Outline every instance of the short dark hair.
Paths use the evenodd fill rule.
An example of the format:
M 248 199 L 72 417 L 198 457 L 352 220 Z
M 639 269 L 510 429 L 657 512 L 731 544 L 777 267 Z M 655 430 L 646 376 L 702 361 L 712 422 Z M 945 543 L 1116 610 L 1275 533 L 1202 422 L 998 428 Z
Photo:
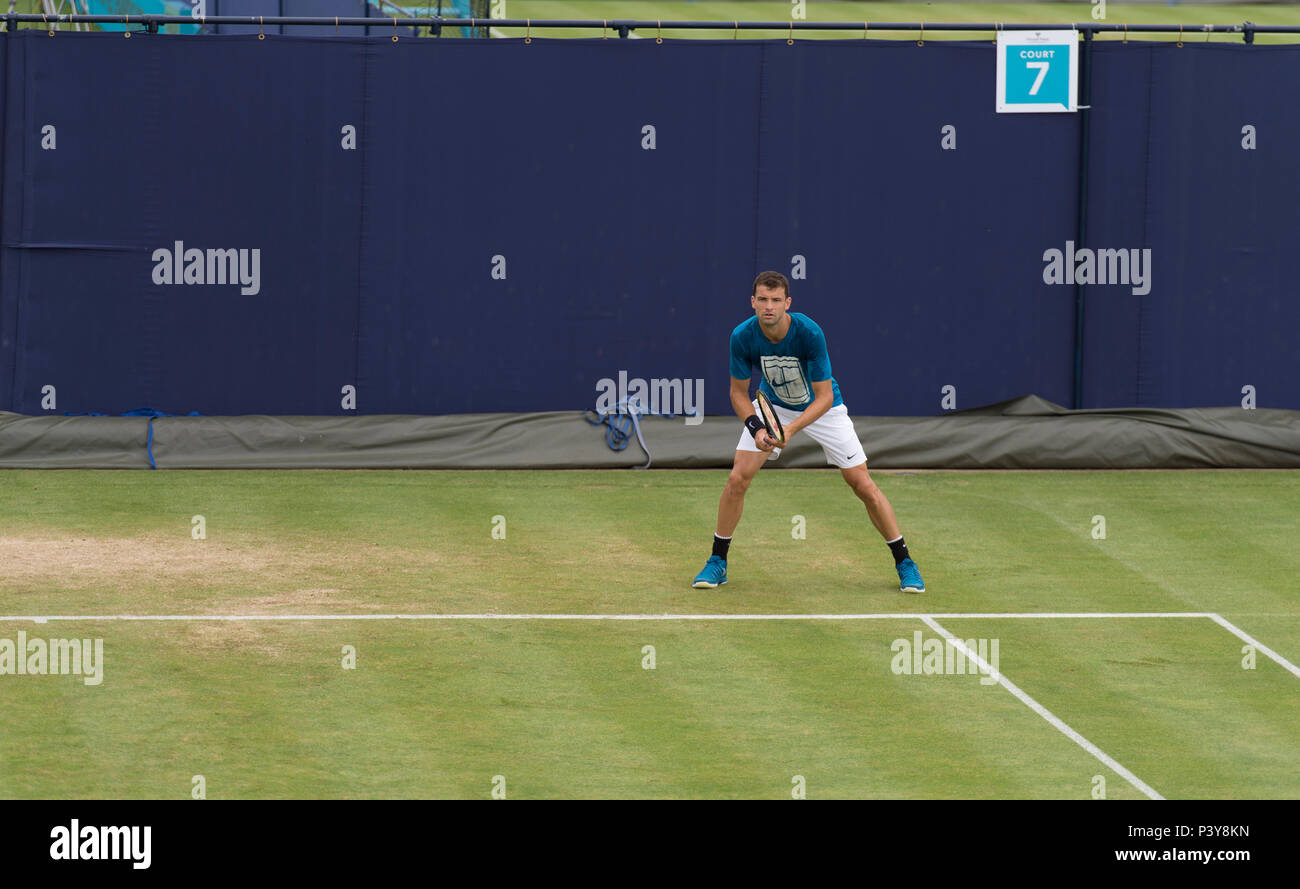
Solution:
M 754 282 L 751 295 L 756 295 L 757 289 L 761 286 L 771 289 L 778 288 L 784 289 L 787 299 L 789 296 L 789 283 L 786 277 L 781 273 L 774 271 L 764 271 L 757 276 Z

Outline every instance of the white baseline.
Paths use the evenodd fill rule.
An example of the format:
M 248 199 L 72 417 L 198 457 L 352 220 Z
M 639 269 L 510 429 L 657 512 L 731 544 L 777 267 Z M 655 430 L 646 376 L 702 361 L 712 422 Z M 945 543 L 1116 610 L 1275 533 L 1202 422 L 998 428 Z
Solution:
M 1209 618 L 1246 642 L 1299 678 L 1300 668 L 1275 652 L 1217 614 L 1208 612 L 1071 612 L 971 613 L 958 612 L 930 614 L 910 613 L 712 614 L 589 614 L 565 613 L 451 613 L 297 614 L 192 615 L 54 615 L 0 616 L 0 622 L 31 622 L 42 624 L 52 621 L 92 622 L 111 621 L 199 622 L 205 621 L 332 621 L 387 620 L 444 621 L 460 620 L 617 621 L 840 621 L 958 619 L 1182 619 Z
M 929 617 L 948 619 L 1022 619 L 1129 618 L 1136 619 L 1159 618 L 1213 618 L 1214 614 L 1202 612 L 1133 612 L 1129 613 L 1067 612 L 1037 612 L 1033 613 L 788 613 L 762 614 L 679 614 L 501 613 L 457 613 L 283 614 L 173 615 L 85 615 L 0 616 L 0 622 L 98 621 L 258 621 L 419 620 L 558 620 L 581 621 L 800 621 L 919 620 Z

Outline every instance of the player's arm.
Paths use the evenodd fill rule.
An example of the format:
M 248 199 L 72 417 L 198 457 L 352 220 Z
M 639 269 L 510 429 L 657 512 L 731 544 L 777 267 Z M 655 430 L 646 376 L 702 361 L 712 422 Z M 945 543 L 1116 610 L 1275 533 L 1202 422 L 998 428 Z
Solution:
M 811 381 L 814 399 L 804 411 L 786 426 L 786 437 L 787 441 L 798 431 L 814 422 L 828 411 L 833 406 L 834 396 L 831 379 L 820 381 Z
M 734 410 L 738 417 L 743 421 L 756 414 L 749 396 L 749 379 L 738 379 L 732 376 L 730 390 L 730 399 Z
M 730 397 L 733 409 L 750 430 L 757 446 L 762 450 L 771 450 L 773 446 L 767 439 L 766 431 L 761 426 L 749 396 L 749 380 L 731 377 Z
M 752 406 L 748 391 L 750 378 L 753 371 L 754 361 L 740 334 L 740 327 L 732 333 L 729 344 L 730 398 L 734 411 L 745 423 L 757 446 L 762 450 L 771 450 L 774 445 L 767 438 Z

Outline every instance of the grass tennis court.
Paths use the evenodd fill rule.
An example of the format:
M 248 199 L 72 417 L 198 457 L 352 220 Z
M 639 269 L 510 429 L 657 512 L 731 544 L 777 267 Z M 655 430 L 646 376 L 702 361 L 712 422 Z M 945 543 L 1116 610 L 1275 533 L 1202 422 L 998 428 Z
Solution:
M 901 595 L 888 553 L 835 471 L 765 471 L 750 490 L 729 563 L 730 582 L 715 592 L 689 589 L 706 556 L 724 471 L 469 472 L 0 472 L 0 579 L 6 616 L 470 615 L 456 620 L 3 621 L 0 638 L 103 638 L 103 684 L 88 687 L 78 676 L 0 676 L 7 730 L 0 742 L 0 797 L 189 797 L 193 775 L 204 775 L 208 797 L 488 797 L 502 775 L 508 797 L 789 797 L 800 775 L 809 797 L 1089 798 L 1101 774 L 1107 798 L 1143 798 L 1142 792 L 987 675 L 906 675 L 894 671 L 897 644 L 941 637 L 916 615 L 926 614 L 959 639 L 997 640 L 1001 676 L 1165 798 L 1300 797 L 1300 678 L 1261 652 L 1245 670 L 1242 640 L 1209 617 L 993 617 L 1012 613 L 1215 613 L 1292 664 L 1300 661 L 1299 550 L 1294 544 L 1300 475 L 1269 471 L 877 473 L 928 582 L 923 596 Z M 870 619 L 722 620 L 491 620 L 490 614 L 655 615 L 881 615 Z M 344 646 L 355 647 L 356 669 L 343 670 Z M 191 536 L 201 514 L 206 540 Z

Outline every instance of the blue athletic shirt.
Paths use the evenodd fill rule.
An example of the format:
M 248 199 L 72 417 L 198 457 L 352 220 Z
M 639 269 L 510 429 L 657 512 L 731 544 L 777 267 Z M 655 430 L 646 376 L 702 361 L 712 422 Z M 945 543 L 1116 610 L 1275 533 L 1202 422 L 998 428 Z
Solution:
M 749 379 L 755 366 L 760 368 L 762 376 L 760 387 L 775 403 L 795 412 L 802 412 L 814 399 L 811 382 L 831 380 L 834 406 L 843 404 L 838 385 L 833 377 L 825 337 L 820 327 L 809 317 L 801 313 L 790 312 L 791 322 L 785 338 L 777 343 L 771 342 L 763 333 L 755 315 L 735 327 L 730 337 L 730 376 L 736 379 Z

